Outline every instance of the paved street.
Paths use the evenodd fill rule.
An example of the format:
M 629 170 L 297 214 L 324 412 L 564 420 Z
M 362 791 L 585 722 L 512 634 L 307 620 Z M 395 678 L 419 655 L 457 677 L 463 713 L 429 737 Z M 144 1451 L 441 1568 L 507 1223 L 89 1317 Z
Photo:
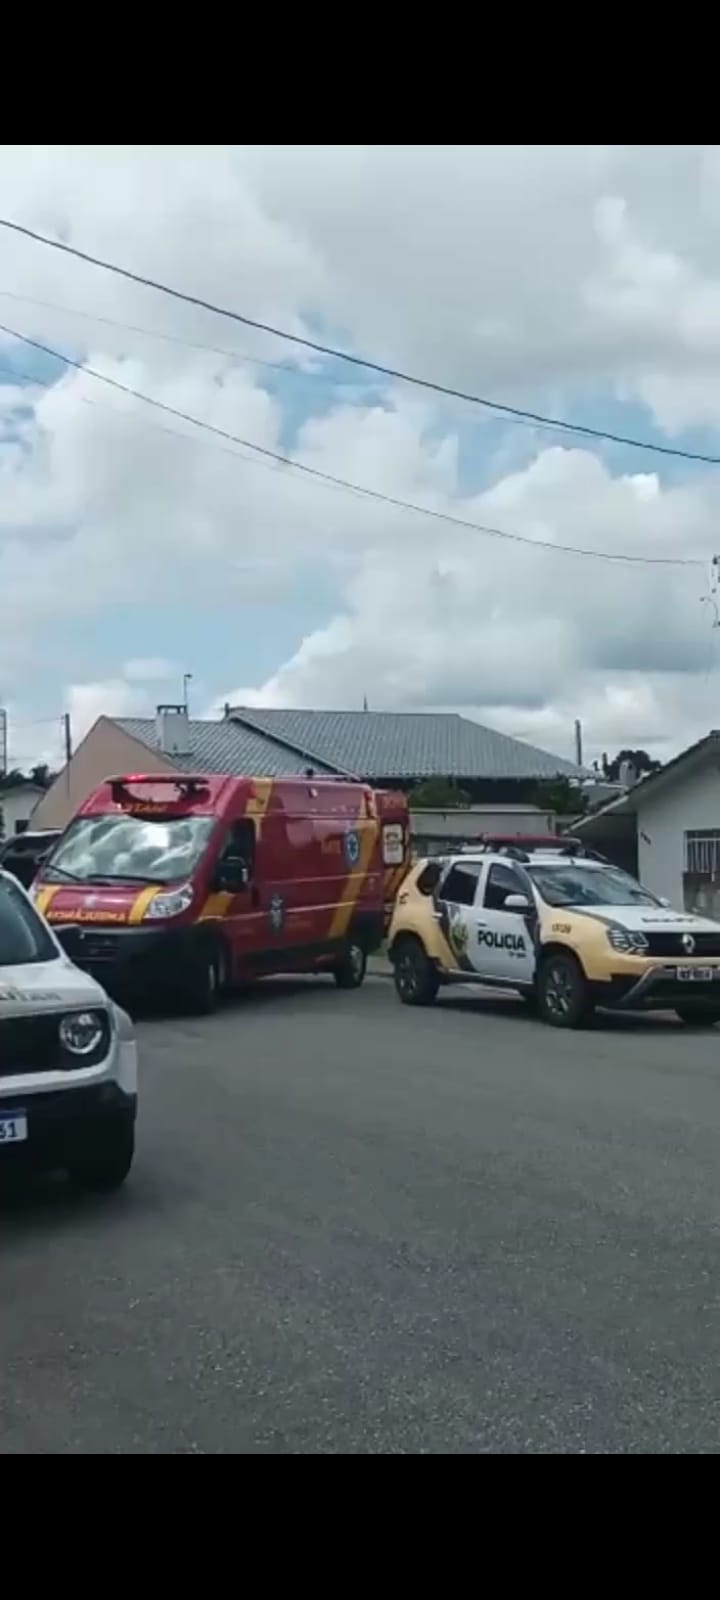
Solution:
M 537 1024 L 515 1000 L 481 1001 L 455 993 L 430 1013 L 403 1011 L 386 981 L 375 979 L 354 995 L 324 983 L 269 984 L 213 1020 L 189 1023 L 148 1020 L 141 1025 L 144 1074 L 140 1156 L 126 1193 L 98 1203 L 49 1185 L 0 1201 L 0 1452 L 267 1452 L 718 1451 L 720 1433 L 720 1032 L 700 1037 L 666 1022 L 609 1020 L 585 1035 L 561 1035 Z

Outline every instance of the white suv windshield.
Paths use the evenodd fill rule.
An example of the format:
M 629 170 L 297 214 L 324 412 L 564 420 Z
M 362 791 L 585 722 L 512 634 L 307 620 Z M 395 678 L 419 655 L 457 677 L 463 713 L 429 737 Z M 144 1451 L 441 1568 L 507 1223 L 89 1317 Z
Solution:
M 58 951 L 41 919 L 19 889 L 10 881 L 0 877 L 0 968 L 51 961 L 58 958 Z
M 72 823 L 58 844 L 43 872 L 43 878 L 53 882 L 76 881 L 82 882 L 114 880 L 137 882 L 169 883 L 186 877 L 194 868 L 203 851 L 217 819 L 213 816 L 192 816 L 161 819 L 150 819 L 115 813 L 81 818 Z
M 628 905 L 660 905 L 659 901 L 626 872 L 612 866 L 591 866 L 578 861 L 563 861 L 562 863 L 530 864 L 527 869 L 543 900 L 551 906 Z

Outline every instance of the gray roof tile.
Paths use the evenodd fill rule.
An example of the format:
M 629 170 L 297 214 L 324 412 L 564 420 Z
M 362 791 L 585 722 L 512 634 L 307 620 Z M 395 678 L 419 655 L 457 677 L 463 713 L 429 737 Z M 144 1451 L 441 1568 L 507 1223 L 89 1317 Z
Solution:
M 263 733 L 259 733 L 235 722 L 190 720 L 189 727 L 191 751 L 188 759 L 177 760 L 178 767 L 191 770 L 242 775 L 269 776 L 302 774 L 309 763 L 282 744 Z M 125 732 L 157 751 L 156 724 L 154 718 L 116 718 L 117 723 Z M 321 763 L 312 763 L 319 768 Z
M 578 777 L 580 770 L 573 763 L 453 713 L 427 713 L 253 709 L 233 708 L 234 724 L 292 745 L 305 764 L 325 762 L 336 769 L 372 780 L 385 779 L 405 780 L 435 776 L 481 780 L 551 779 L 559 775 Z

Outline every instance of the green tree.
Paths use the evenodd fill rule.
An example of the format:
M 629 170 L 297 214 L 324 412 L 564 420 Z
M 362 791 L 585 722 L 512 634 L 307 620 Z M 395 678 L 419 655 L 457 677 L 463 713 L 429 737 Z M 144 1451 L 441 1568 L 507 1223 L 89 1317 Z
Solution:
M 649 757 L 648 753 L 642 749 L 632 749 L 622 748 L 612 761 L 608 761 L 606 756 L 603 757 L 603 772 L 606 779 L 611 782 L 619 782 L 621 765 L 625 762 L 631 763 L 639 777 L 659 770 L 662 763 Z
M 408 802 L 411 809 L 444 811 L 469 807 L 471 803 L 469 794 L 457 786 L 453 779 L 431 778 L 416 785 L 408 794 Z
M 533 796 L 533 803 L 545 811 L 551 811 L 558 815 L 580 815 L 586 811 L 588 802 L 587 793 L 581 788 L 574 785 L 566 778 L 560 777 L 538 784 Z

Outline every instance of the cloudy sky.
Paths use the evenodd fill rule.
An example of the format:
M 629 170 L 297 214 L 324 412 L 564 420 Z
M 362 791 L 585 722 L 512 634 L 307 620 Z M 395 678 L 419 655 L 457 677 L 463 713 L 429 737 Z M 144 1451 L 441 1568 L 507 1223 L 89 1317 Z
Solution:
M 386 493 L 541 542 L 536 549 L 371 502 L 276 466 L 172 418 L 0 333 L 0 702 L 10 709 L 10 762 L 59 756 L 59 717 L 70 709 L 76 741 L 99 712 L 141 712 L 181 694 L 182 673 L 191 671 L 194 714 L 229 700 L 250 704 L 395 708 L 452 708 L 570 756 L 574 717 L 583 720 L 587 756 L 641 744 L 664 758 L 719 722 L 720 649 L 710 563 L 720 544 L 720 469 L 523 425 L 293 347 L 0 230 L 0 322 L 146 394 L 250 441 Z M 4 147 L 0 153 L 0 214 L 194 294 L 384 363 L 507 403 L 685 449 L 720 455 L 720 149 L 716 147 Z M 546 548 L 549 543 L 694 562 L 684 567 L 610 564 Z

